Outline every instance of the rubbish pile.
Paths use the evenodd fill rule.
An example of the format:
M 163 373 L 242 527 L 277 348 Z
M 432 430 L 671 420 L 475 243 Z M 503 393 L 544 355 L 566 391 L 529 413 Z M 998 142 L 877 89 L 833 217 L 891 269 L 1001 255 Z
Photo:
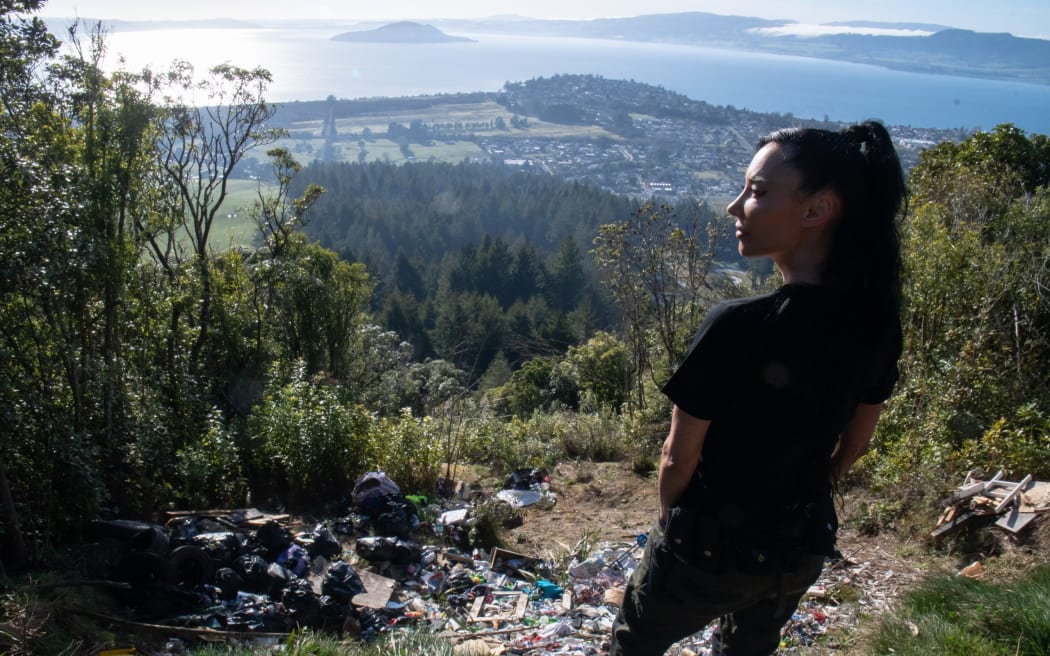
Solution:
M 950 496 L 935 528 L 930 532 L 929 537 L 935 539 L 943 537 L 965 526 L 976 526 L 994 523 L 996 527 L 1016 535 L 1030 528 L 1050 511 L 1050 483 L 1035 481 L 1028 475 L 1018 482 L 1012 482 L 1001 479 L 1004 472 L 1000 471 L 988 480 L 977 479 L 972 471 L 967 474 L 961 486 Z
M 288 515 L 268 515 L 253 509 L 173 512 L 163 525 L 123 520 L 99 520 L 93 524 L 99 577 L 122 584 L 116 592 L 128 611 L 121 622 L 169 634 L 172 645 L 194 639 L 279 643 L 289 632 L 305 627 L 364 641 L 405 627 L 434 632 L 451 640 L 463 654 L 513 654 L 538 653 L 589 656 L 603 653 L 627 580 L 640 560 L 648 536 L 643 533 L 630 542 L 605 543 L 558 564 L 475 541 L 473 528 L 478 521 L 477 503 L 459 496 L 434 503 L 424 497 L 405 496 L 383 472 L 371 472 L 357 481 L 346 515 L 294 533 L 286 527 Z M 507 504 L 555 503 L 548 474 L 541 470 L 519 470 L 506 482 Z M 801 607 L 785 633 L 790 644 L 808 644 L 825 630 L 828 611 L 815 600 Z M 683 641 L 669 653 L 706 654 L 710 650 L 711 628 Z
M 428 498 L 402 495 L 398 486 L 381 472 L 370 472 L 356 482 L 346 515 L 294 533 L 287 526 L 288 515 L 269 515 L 254 509 L 171 512 L 163 524 L 123 520 L 96 520 L 91 527 L 93 576 L 118 584 L 116 592 L 128 611 L 122 622 L 170 632 L 179 638 L 265 638 L 303 628 L 319 629 L 366 641 L 384 632 L 410 626 L 441 633 L 458 642 L 487 640 L 501 649 L 546 649 L 548 653 L 597 654 L 601 638 L 608 634 L 616 610 L 602 601 L 607 587 L 623 586 L 640 553 L 638 542 L 618 550 L 610 548 L 570 565 L 576 575 L 558 576 L 552 563 L 478 543 L 472 530 L 478 521 L 476 504 L 460 497 L 432 504 Z M 539 502 L 556 503 L 544 470 L 519 470 L 507 481 L 508 505 L 519 507 Z

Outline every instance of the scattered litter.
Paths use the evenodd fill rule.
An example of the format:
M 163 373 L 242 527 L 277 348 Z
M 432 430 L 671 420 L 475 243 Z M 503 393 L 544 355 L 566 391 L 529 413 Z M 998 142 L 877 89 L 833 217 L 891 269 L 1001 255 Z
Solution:
M 550 489 L 550 475 L 544 468 L 517 469 L 508 477 L 503 489 L 496 493 L 495 497 L 516 508 L 534 505 L 542 501 L 552 505 L 556 503 L 556 496 Z
M 972 563 L 962 568 L 958 573 L 959 576 L 976 579 L 981 577 L 984 571 L 982 563 L 979 561 L 975 561 Z
M 533 505 L 540 502 L 544 499 L 544 493 L 540 491 L 528 490 L 505 490 L 500 491 L 495 495 L 497 499 L 507 502 L 513 507 L 523 507 Z
M 117 591 L 131 618 L 107 620 L 167 634 L 166 655 L 186 652 L 188 640 L 244 640 L 246 636 L 278 645 L 288 633 L 307 627 L 362 641 L 407 627 L 435 632 L 454 642 L 456 654 L 559 654 L 569 656 L 596 656 L 607 651 L 610 631 L 630 577 L 640 561 L 648 536 L 644 532 L 627 541 L 601 543 L 560 565 L 527 554 L 473 542 L 476 499 L 445 499 L 433 504 L 426 497 L 403 497 L 398 486 L 381 472 L 372 472 L 357 481 L 346 516 L 295 533 L 284 524 L 288 518 L 251 509 L 170 513 L 166 526 L 111 520 L 94 526 L 100 554 L 96 562 L 103 579 L 127 582 Z M 843 612 L 833 591 L 870 575 L 865 566 L 844 560 L 831 562 L 783 631 L 784 645 L 809 645 Z M 548 472 L 535 469 L 515 471 L 501 492 L 538 494 L 553 501 Z M 668 655 L 709 654 L 715 637 L 713 625 L 673 646 Z

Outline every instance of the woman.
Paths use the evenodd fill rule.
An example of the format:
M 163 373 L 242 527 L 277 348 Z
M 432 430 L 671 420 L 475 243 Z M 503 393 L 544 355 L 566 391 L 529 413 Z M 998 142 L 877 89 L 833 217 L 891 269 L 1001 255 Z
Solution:
M 631 579 L 612 636 L 611 655 L 663 654 L 670 645 L 719 619 L 713 655 L 752 656 L 771 654 L 778 647 L 780 630 L 822 568 L 824 557 L 833 555 L 836 524 L 832 488 L 866 450 L 881 410 L 895 383 L 900 352 L 900 256 L 896 220 L 906 197 L 903 174 L 889 135 L 881 123 L 867 122 L 836 132 L 811 129 L 781 130 L 761 139 L 746 174 L 744 190 L 727 208 L 735 220 L 740 255 L 772 258 L 785 283 L 774 293 L 722 303 L 709 310 L 686 358 L 662 390 L 674 403 L 670 431 L 663 446 L 659 474 L 660 514 L 642 562 Z

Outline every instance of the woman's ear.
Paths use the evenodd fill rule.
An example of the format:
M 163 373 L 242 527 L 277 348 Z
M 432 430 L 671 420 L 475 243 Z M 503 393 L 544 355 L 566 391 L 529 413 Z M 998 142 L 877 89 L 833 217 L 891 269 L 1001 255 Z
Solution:
M 803 219 L 803 226 L 809 228 L 821 227 L 828 224 L 838 216 L 841 206 L 841 201 L 837 193 L 829 189 L 825 189 L 814 193 L 809 197 Z

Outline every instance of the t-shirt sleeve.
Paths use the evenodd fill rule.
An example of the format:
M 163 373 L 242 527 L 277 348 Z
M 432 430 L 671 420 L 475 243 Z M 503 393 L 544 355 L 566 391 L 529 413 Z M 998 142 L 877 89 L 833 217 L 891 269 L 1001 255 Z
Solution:
M 734 386 L 732 375 L 734 371 L 732 356 L 740 350 L 733 346 L 736 342 L 732 325 L 732 314 L 728 305 L 719 304 L 710 309 L 696 334 L 686 357 L 662 388 L 662 392 L 676 405 L 694 418 L 711 420 L 717 417 L 730 401 L 730 393 Z

